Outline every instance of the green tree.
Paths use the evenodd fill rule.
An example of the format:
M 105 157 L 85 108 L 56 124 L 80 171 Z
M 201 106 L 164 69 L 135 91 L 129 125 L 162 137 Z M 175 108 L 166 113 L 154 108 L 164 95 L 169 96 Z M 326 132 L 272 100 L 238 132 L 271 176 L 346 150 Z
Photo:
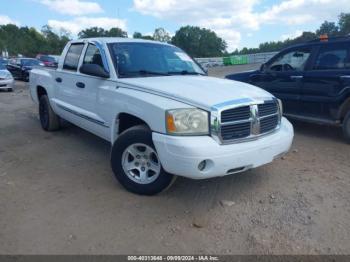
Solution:
M 128 37 L 127 32 L 126 32 L 119 28 L 111 28 L 110 30 L 106 30 L 102 28 L 96 27 L 93 27 L 82 30 L 83 31 L 79 32 L 78 37 L 81 38 L 85 38 L 104 37 Z
M 164 42 L 170 42 L 171 40 L 171 38 L 168 32 L 163 28 L 158 28 L 156 29 L 155 30 L 153 35 L 153 39 L 157 41 Z
M 100 37 L 104 37 L 106 33 L 106 31 L 102 28 L 96 27 L 93 27 L 85 29 L 78 33 L 78 37 L 81 38 L 87 38 Z
M 106 31 L 106 36 L 109 37 L 121 37 L 126 38 L 128 37 L 127 32 L 126 32 L 119 28 L 111 28 L 107 33 Z
M 261 43 L 258 48 L 244 48 L 239 51 L 235 50 L 231 55 L 245 54 L 249 54 L 265 52 L 271 52 L 280 51 L 280 50 L 299 43 L 302 43 L 313 40 L 317 38 L 316 34 L 312 32 L 303 32 L 302 35 L 296 38 L 292 39 L 288 39 L 284 41 L 273 41 L 269 42 Z
M 9 24 L 0 26 L 0 52 L 7 50 L 11 56 L 16 56 L 19 54 L 30 57 L 35 57 L 38 53 L 53 54 L 60 54 L 65 45 L 69 41 L 69 37 L 63 32 L 59 35 L 52 31 L 51 27 L 45 26 L 43 27 L 41 33 L 34 28 L 22 27 L 18 27 L 14 25 Z
M 149 40 L 153 40 L 155 39 L 151 36 L 147 35 L 143 35 L 139 32 L 134 32 L 133 37 L 135 39 L 144 39 Z
M 144 35 L 143 34 L 142 39 L 149 40 L 154 40 L 152 36 L 148 35 Z
M 350 13 L 341 13 L 339 17 L 339 22 L 338 22 L 340 33 L 343 35 L 349 35 L 350 33 Z
M 142 38 L 142 34 L 139 32 L 134 32 L 133 37 L 135 39 L 141 39 Z
M 340 34 L 339 29 L 339 27 L 335 24 L 337 23 L 325 21 L 320 27 L 317 31 L 316 29 L 316 35 L 318 36 L 327 34 L 325 35 L 327 35 L 331 37 L 338 36 Z
M 216 33 L 208 29 L 190 26 L 186 26 L 180 28 L 172 39 L 172 43 L 186 51 L 188 54 L 194 57 L 210 57 L 221 56 L 225 52 L 227 45 L 225 41 L 216 35 Z

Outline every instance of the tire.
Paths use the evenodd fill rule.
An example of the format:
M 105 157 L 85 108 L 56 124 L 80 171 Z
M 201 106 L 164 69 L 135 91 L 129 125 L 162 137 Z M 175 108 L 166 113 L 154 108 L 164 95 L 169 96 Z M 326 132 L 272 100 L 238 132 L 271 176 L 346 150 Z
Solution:
M 29 82 L 29 73 L 23 73 L 22 76 L 22 81 L 27 82 Z
M 13 92 L 13 88 L 8 88 L 7 91 L 9 92 Z
M 343 123 L 343 130 L 344 136 L 348 144 L 349 142 L 350 144 L 350 112 L 348 112 L 345 117 Z
M 59 117 L 55 114 L 50 105 L 49 99 L 48 99 L 47 95 L 42 95 L 39 100 L 39 111 L 40 121 L 42 128 L 46 131 L 54 131 L 59 129 L 60 127 L 60 121 Z
M 111 158 L 111 163 L 112 169 L 117 180 L 129 191 L 141 195 L 154 195 L 163 191 L 169 187 L 174 180 L 175 176 L 166 172 L 163 168 L 161 164 L 152 140 L 152 132 L 145 126 L 135 126 L 122 133 L 112 147 Z

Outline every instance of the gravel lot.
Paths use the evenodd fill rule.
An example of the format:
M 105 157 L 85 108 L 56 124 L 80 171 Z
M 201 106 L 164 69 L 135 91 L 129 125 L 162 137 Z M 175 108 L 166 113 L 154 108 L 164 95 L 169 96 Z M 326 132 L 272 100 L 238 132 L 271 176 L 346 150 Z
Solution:
M 70 124 L 66 124 L 63 130 L 53 133 L 47 133 L 41 130 L 37 116 L 37 110 L 30 99 L 26 83 L 17 82 L 13 93 L 0 92 L 0 254 L 197 254 L 202 253 L 225 254 L 350 254 L 350 145 L 343 143 L 341 129 L 294 122 L 296 134 L 293 148 L 285 158 L 263 167 L 233 176 L 202 181 L 195 181 L 181 178 L 167 191 L 155 197 L 142 197 L 127 192 L 114 180 L 109 162 L 110 144 Z M 222 76 L 229 72 L 247 69 L 240 67 L 211 70 L 210 75 Z

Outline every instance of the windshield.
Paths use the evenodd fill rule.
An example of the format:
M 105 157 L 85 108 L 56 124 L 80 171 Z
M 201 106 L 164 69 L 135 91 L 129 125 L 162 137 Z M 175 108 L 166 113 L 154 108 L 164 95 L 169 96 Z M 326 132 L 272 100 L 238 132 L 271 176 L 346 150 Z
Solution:
M 21 62 L 23 66 L 34 66 L 39 65 L 40 62 L 38 60 L 32 59 L 22 59 Z
M 0 63 L 0 70 L 5 70 L 6 68 L 6 66 L 5 65 Z
M 185 53 L 180 49 L 176 47 L 168 45 L 152 43 L 111 43 L 109 46 L 118 71 L 118 76 L 122 78 L 133 77 L 181 75 L 203 75 L 205 74 L 201 68 Z

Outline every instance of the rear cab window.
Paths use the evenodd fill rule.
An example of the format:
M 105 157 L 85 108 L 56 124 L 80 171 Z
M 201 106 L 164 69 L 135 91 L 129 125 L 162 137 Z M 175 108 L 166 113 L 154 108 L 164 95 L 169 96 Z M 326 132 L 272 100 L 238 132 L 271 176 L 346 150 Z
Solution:
M 64 61 L 63 68 L 65 70 L 73 71 L 77 71 L 81 54 L 84 47 L 84 43 L 73 43 L 69 48 Z
M 338 43 L 336 44 L 332 44 L 321 46 L 316 57 L 315 62 L 313 68 L 313 70 L 339 70 L 350 69 L 349 48 L 345 43 Z

